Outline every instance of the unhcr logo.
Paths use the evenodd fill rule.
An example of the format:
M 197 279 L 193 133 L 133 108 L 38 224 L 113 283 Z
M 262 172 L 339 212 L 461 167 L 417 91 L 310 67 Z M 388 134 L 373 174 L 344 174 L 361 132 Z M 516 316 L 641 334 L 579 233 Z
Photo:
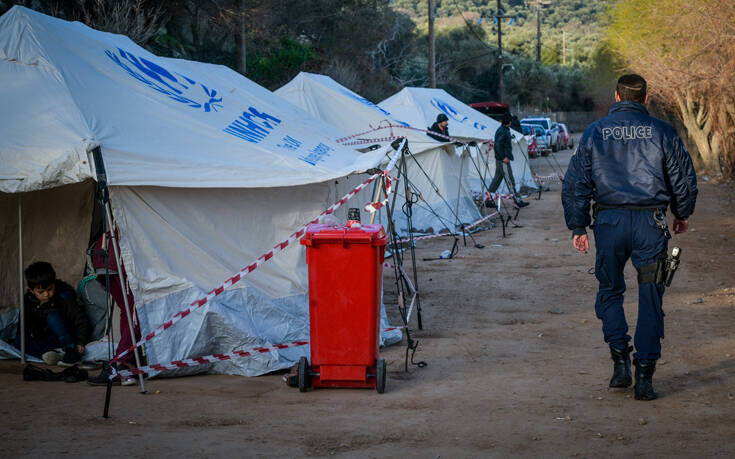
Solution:
M 456 121 L 463 123 L 463 122 L 469 118 L 466 116 L 462 116 L 448 103 L 440 99 L 432 98 L 431 101 L 432 106 L 433 106 L 444 113 L 448 116 Z
M 120 48 L 116 50 L 104 50 L 107 57 L 124 70 L 132 77 L 154 90 L 165 95 L 170 99 L 196 109 L 202 109 L 206 112 L 215 111 L 222 106 L 223 97 L 217 97 L 217 91 L 182 74 L 170 71 L 160 65 L 142 57 L 136 56 Z
M 608 127 L 602 128 L 603 141 L 611 137 L 615 140 L 624 140 L 647 139 L 652 138 L 652 126 L 644 126 L 626 126 Z

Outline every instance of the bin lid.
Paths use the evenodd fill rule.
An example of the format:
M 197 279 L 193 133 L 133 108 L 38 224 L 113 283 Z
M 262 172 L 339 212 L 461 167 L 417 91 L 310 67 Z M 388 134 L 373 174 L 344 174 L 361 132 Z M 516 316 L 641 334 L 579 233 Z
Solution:
M 363 225 L 359 228 L 352 228 L 345 226 L 338 226 L 323 224 L 310 224 L 307 228 L 305 236 L 300 241 L 302 245 L 310 246 L 314 243 L 346 243 L 369 244 L 376 246 L 383 246 L 387 245 L 389 238 L 381 224 L 367 224 Z

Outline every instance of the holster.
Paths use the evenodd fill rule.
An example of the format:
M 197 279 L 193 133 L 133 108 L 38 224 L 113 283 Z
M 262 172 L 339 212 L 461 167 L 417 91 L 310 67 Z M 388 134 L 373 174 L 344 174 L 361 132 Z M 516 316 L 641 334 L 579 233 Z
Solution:
M 664 252 L 659 255 L 654 263 L 642 266 L 637 268 L 638 274 L 638 283 L 649 283 L 664 284 L 667 288 L 671 285 L 674 275 L 680 264 L 680 256 L 681 250 L 676 246 L 670 255 Z

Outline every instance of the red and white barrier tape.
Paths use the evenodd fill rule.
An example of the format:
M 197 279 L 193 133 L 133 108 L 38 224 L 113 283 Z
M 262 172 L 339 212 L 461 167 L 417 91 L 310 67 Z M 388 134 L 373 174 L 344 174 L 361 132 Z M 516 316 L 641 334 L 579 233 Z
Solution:
M 416 290 L 408 275 L 403 268 L 403 266 L 397 266 L 392 264 L 388 262 L 383 262 L 383 266 L 387 268 L 392 269 L 398 268 L 403 276 L 408 285 L 410 289 L 413 293 L 416 293 Z
M 474 222 L 474 223 L 464 226 L 464 229 L 470 229 L 491 218 L 500 214 L 496 211 L 483 217 Z
M 462 236 L 464 233 L 450 232 L 442 233 L 424 236 L 415 237 L 412 239 L 400 239 L 397 243 L 403 243 L 410 242 L 411 240 L 415 241 L 424 240 L 442 237 L 449 236 Z M 491 214 L 489 214 L 479 219 L 472 224 L 464 225 L 463 228 L 464 230 L 470 229 L 491 218 L 499 214 L 496 211 Z
M 186 359 L 176 360 L 170 362 L 153 364 L 136 368 L 113 371 L 108 378 L 113 379 L 118 374 L 124 377 L 141 375 L 145 374 L 152 375 L 165 371 L 191 367 L 239 358 L 249 357 L 270 352 L 274 350 L 280 350 L 308 345 L 310 340 L 300 340 L 288 343 L 272 345 L 273 346 L 261 346 L 238 350 L 229 353 L 215 354 L 199 357 Z M 404 326 L 397 326 L 381 329 L 385 332 L 407 328 Z
M 382 121 L 378 127 L 342 138 L 336 139 L 337 142 L 346 145 L 355 145 L 389 141 L 401 137 L 400 135 L 396 135 L 392 130 L 404 129 L 440 137 L 450 142 L 467 143 L 466 140 L 463 140 L 424 129 L 415 128 L 410 126 L 398 125 L 393 124 L 387 120 L 383 120 L 387 122 L 386 126 Z M 391 129 L 391 134 L 387 137 L 371 139 L 363 139 L 357 140 L 347 143 L 346 142 L 371 133 L 387 129 Z M 482 141 L 482 143 L 492 145 L 493 141 L 494 140 L 489 139 Z
M 392 190 L 393 181 L 398 182 L 399 178 L 392 179 L 388 173 L 384 173 L 385 177 L 385 198 L 381 201 L 376 202 L 367 204 L 363 209 L 368 212 L 373 213 L 377 211 L 388 203 L 390 194 L 391 194 Z
M 201 307 L 258 268 L 305 234 L 307 226 L 313 223 L 317 223 L 322 216 L 331 214 L 385 172 L 381 172 L 373 175 L 344 196 L 312 220 L 305 224 L 283 241 L 277 244 L 270 250 L 261 256 L 256 261 L 245 267 L 211 291 L 205 296 L 191 303 L 188 308 L 178 312 L 170 319 L 157 327 L 151 332 L 136 343 L 115 357 L 112 362 L 118 361 L 136 348 L 149 341 L 171 327 L 180 320 L 188 316 L 195 310 Z M 405 143 L 405 139 L 385 170 L 389 171 L 394 167 Z
M 222 361 L 230 360 L 233 358 L 253 356 L 259 354 L 267 353 L 273 350 L 278 350 L 306 345 L 310 344 L 308 340 L 290 342 L 288 343 L 275 345 L 268 347 L 255 347 L 244 350 L 238 350 L 230 353 L 210 355 L 188 359 L 177 360 L 166 363 L 159 363 L 132 369 L 120 370 L 117 372 L 122 376 L 132 376 L 144 374 L 153 374 L 168 370 L 172 370 L 190 367 Z M 110 374 L 110 379 L 114 378 L 114 375 Z
M 563 176 L 559 175 L 552 175 L 542 176 L 534 175 L 533 177 L 533 181 L 538 183 L 539 182 L 562 182 L 563 180 Z

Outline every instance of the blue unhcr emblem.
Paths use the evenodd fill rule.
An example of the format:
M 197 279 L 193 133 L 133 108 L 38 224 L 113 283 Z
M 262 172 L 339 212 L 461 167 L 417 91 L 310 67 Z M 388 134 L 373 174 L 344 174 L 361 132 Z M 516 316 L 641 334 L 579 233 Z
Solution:
M 452 106 L 445 102 L 441 100 L 436 98 L 432 98 L 431 103 L 434 107 L 443 112 L 451 118 L 459 122 L 463 122 L 469 118 L 466 116 L 461 117 L 461 116 Z
M 154 90 L 167 96 L 171 99 L 197 109 L 201 108 L 206 112 L 215 111 L 222 106 L 223 97 L 217 97 L 217 91 L 205 85 L 183 75 L 177 73 L 178 77 L 173 74 L 163 67 L 149 60 L 134 55 L 118 47 L 117 52 L 105 50 L 107 56 L 131 76 Z M 201 88 L 201 92 L 196 90 L 197 86 Z
M 487 129 L 487 126 L 478 122 L 474 122 L 474 128 L 481 130 L 483 130 Z

